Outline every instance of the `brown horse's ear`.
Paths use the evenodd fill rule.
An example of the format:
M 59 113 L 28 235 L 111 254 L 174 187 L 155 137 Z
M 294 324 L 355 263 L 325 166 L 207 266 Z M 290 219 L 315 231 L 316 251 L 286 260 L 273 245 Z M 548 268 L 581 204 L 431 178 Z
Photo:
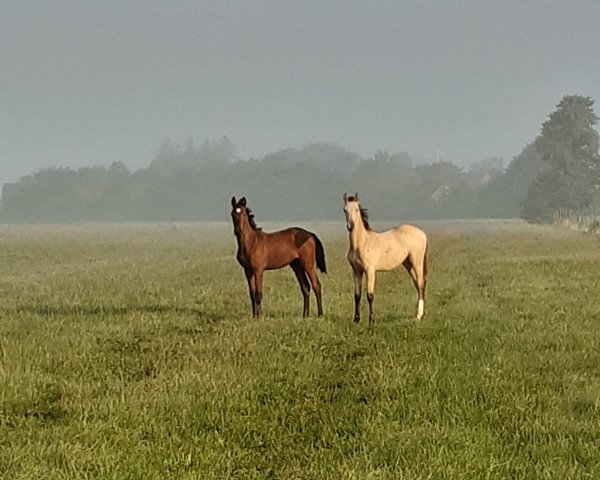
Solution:
M 348 198 L 348 196 L 346 192 L 343 195 L 344 204 L 347 204 Z
M 247 198 L 243 197 L 239 200 L 239 205 L 242 205 L 240 206 L 246 207 L 246 199 Z
M 359 202 L 359 197 L 358 193 L 355 193 L 355 201 L 358 202 Z
M 233 197 L 232 195 L 231 202 L 232 207 L 236 207 L 237 203 L 234 195 Z

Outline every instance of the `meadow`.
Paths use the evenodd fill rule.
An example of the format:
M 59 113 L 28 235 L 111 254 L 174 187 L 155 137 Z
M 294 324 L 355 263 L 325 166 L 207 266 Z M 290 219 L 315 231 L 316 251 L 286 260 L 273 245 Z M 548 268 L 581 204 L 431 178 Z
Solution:
M 235 241 L 230 224 L 175 224 L 0 226 L 0 478 L 11 479 L 439 479 L 600 479 L 600 237 L 570 230 L 526 225 L 517 221 L 465 222 L 417 222 L 431 235 L 432 247 L 425 319 L 415 321 L 416 292 L 404 270 L 378 275 L 375 297 L 377 323 L 369 328 L 364 299 L 362 323 L 353 324 L 353 285 L 346 259 L 347 237 L 343 223 L 296 223 L 316 231 L 324 243 L 329 273 L 322 275 L 325 316 L 317 319 L 314 297 L 311 293 L 311 316 L 303 319 L 301 295 L 291 269 L 266 273 L 262 320 L 252 320 L 245 278 L 235 259 Z

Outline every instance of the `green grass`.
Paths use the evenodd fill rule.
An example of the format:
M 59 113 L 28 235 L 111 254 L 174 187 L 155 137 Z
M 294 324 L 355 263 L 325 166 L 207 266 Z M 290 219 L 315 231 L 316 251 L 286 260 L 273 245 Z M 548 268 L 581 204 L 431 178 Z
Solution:
M 235 244 L 230 225 L 178 225 L 0 226 L 0 477 L 8 479 L 161 479 L 168 478 L 395 479 L 600 478 L 600 238 L 576 232 L 507 222 L 442 222 L 424 224 L 433 242 L 425 320 L 415 322 L 415 292 L 404 270 L 379 275 L 375 294 L 377 326 L 353 325 L 352 279 L 345 259 L 347 240 L 343 224 L 308 224 L 324 241 L 330 274 L 323 276 L 325 317 L 301 319 L 301 297 L 291 269 L 265 274 L 264 320 L 252 320 L 244 275 L 234 259 Z

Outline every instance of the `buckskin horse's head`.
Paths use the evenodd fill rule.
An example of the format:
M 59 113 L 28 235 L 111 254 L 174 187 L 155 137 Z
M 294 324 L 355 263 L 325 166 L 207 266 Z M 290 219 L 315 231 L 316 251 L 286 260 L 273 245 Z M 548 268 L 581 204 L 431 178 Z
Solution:
M 344 204 L 344 212 L 346 219 L 346 224 L 348 231 L 353 231 L 356 221 L 360 218 L 360 210 L 358 192 L 353 196 L 349 196 L 345 192 L 343 196 Z

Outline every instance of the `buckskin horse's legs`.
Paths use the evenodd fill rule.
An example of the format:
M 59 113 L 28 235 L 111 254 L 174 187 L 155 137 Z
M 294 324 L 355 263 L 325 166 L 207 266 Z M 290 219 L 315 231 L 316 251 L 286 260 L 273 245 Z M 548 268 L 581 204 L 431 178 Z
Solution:
M 422 297 L 420 296 L 421 292 L 420 293 L 419 283 L 418 279 L 417 272 L 409 256 L 403 263 L 404 268 L 405 267 L 409 274 L 412 280 L 418 295 L 418 301 Z M 420 303 L 422 302 L 418 302 L 417 311 L 417 319 L 420 319 L 419 315 Z
M 418 301 L 417 314 L 417 320 L 421 320 L 423 318 L 424 312 L 425 289 L 426 287 L 426 278 L 422 268 L 417 282 L 418 294 L 419 297 Z
M 357 323 L 360 321 L 360 306 L 362 291 L 362 287 L 363 271 L 360 269 L 352 266 L 352 271 L 354 283 L 354 297 L 355 305 L 354 322 Z
M 418 295 L 417 312 L 417 320 L 421 320 L 424 314 L 424 303 L 426 280 L 423 267 L 421 264 L 420 268 L 416 267 L 410 257 L 403 262 L 404 266 L 410 275 Z
M 374 292 L 375 284 L 376 272 L 374 267 L 371 267 L 366 270 L 367 284 L 367 297 L 369 305 L 369 323 L 374 323 L 375 319 L 373 310 Z

